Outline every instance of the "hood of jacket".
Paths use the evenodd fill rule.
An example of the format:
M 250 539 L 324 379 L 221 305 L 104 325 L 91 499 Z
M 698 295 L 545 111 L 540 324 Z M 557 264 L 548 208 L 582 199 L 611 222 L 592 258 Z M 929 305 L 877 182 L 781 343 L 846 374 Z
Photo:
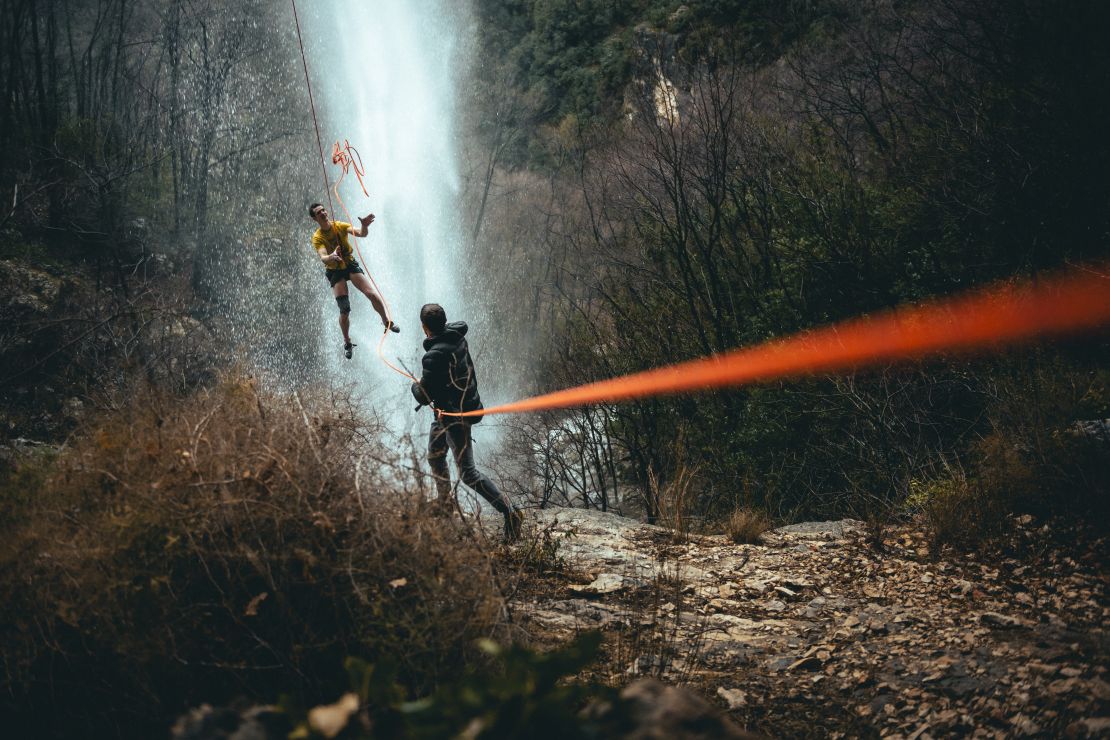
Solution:
M 446 345 L 450 347 L 458 346 L 462 339 L 466 334 L 468 330 L 467 324 L 463 321 L 448 323 L 443 331 L 438 334 L 428 337 L 423 340 L 423 347 L 425 351 L 429 351 L 438 345 Z

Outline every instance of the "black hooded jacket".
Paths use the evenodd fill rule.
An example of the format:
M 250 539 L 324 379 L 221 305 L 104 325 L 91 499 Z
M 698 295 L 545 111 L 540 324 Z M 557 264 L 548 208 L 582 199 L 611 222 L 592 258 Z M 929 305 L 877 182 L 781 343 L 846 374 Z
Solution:
M 461 321 L 447 324 L 443 332 L 424 340 L 423 345 L 425 352 L 422 361 L 422 376 L 420 382 L 412 384 L 412 394 L 421 405 L 433 403 L 438 410 L 451 412 L 479 410 L 483 408 L 478 391 L 476 374 L 465 337 L 468 329 L 466 323 Z M 480 417 L 468 417 L 469 423 L 478 423 Z

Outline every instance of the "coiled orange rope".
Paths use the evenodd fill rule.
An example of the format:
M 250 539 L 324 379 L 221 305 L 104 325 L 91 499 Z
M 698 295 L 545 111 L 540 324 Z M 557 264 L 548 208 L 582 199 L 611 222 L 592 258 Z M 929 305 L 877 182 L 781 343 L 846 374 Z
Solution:
M 343 149 L 337 140 L 334 145 L 332 155 L 332 163 L 341 166 L 344 178 L 350 168 L 354 171 L 360 187 L 367 198 L 369 195 L 362 178 L 365 172 L 361 157 L 358 151 L 345 138 Z M 339 182 L 335 187 L 337 192 Z
M 1048 278 L 1030 282 L 1008 282 L 956 298 L 932 301 L 917 307 L 904 307 L 727 353 L 580 386 L 475 412 L 441 414 L 464 417 L 561 408 L 744 384 L 812 373 L 837 371 L 949 351 L 972 352 L 1043 335 L 1058 335 L 1096 328 L 1110 322 L 1110 265 L 1093 268 L 1077 268 Z

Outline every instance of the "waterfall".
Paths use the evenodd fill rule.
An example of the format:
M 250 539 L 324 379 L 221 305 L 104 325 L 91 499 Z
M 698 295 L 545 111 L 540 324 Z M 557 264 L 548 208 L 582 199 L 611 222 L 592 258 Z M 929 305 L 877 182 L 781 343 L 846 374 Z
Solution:
M 306 51 L 329 174 L 333 183 L 339 171 L 330 161 L 331 145 L 347 140 L 360 152 L 365 171 L 363 179 L 370 198 L 363 195 L 352 170 L 339 189 L 351 218 L 336 201 L 332 217 L 357 224 L 357 217 L 371 212 L 378 216 L 367 237 L 358 241 L 364 268 L 378 285 L 403 333 L 387 336 L 384 353 L 395 365 L 397 356 L 417 375 L 422 351 L 418 311 L 425 302 L 441 302 L 451 320 L 465 317 L 459 256 L 465 244 L 459 215 L 460 175 L 456 146 L 456 85 L 464 70 L 464 22 L 458 17 L 462 10 L 449 0 L 315 0 L 300 9 Z M 415 421 L 406 379 L 387 368 L 376 355 L 382 327 L 369 302 L 349 284 L 352 307 L 352 340 L 358 344 L 354 360 L 343 360 L 333 298 L 321 274 L 319 300 L 326 303 L 326 325 L 319 334 L 333 384 L 348 382 L 402 432 Z M 321 178 L 319 201 L 328 203 Z M 429 419 L 426 411 L 419 418 L 420 427 Z M 311 227 L 306 218 L 306 241 Z

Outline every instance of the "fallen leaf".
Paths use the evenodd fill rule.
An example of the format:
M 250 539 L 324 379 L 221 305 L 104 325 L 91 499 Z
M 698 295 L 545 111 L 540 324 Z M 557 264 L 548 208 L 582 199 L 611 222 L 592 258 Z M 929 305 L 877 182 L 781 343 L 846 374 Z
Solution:
M 725 700 L 730 710 L 734 710 L 744 706 L 748 703 L 746 692 L 738 689 L 719 687 L 716 694 Z
M 244 611 L 244 616 L 256 616 L 259 606 L 268 596 L 268 592 L 263 592 L 250 600 Z
M 359 709 L 359 701 L 357 695 L 353 693 L 347 693 L 335 704 L 318 706 L 308 712 L 308 721 L 311 728 L 326 738 L 334 738 L 346 728 L 350 718 Z

